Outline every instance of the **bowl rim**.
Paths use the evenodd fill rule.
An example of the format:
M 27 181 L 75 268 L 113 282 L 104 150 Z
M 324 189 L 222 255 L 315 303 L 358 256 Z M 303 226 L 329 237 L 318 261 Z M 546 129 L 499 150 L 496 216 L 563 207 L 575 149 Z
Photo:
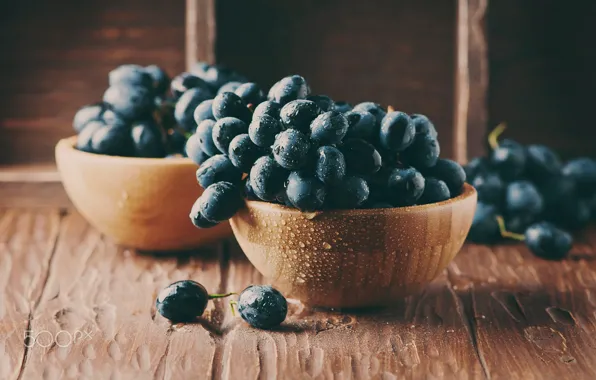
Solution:
M 149 165 L 185 165 L 199 167 L 192 160 L 187 157 L 161 158 L 149 158 L 137 157 L 117 156 L 113 156 L 82 151 L 75 148 L 77 135 L 73 135 L 59 140 L 55 148 L 56 153 L 61 152 L 69 152 L 69 154 L 76 155 L 79 159 L 96 160 L 102 160 L 113 163 L 120 162 L 125 162 L 130 164 Z
M 383 208 L 361 209 L 336 209 L 307 212 L 302 211 L 282 205 L 258 200 L 246 200 L 245 202 L 248 208 L 254 208 L 262 210 L 280 212 L 288 214 L 317 215 L 331 215 L 336 216 L 360 214 L 361 215 L 371 215 L 381 213 L 408 213 L 417 212 L 449 205 L 461 202 L 472 197 L 476 197 L 476 191 L 474 187 L 468 183 L 464 183 L 463 190 L 459 195 L 444 201 L 429 204 L 401 207 Z

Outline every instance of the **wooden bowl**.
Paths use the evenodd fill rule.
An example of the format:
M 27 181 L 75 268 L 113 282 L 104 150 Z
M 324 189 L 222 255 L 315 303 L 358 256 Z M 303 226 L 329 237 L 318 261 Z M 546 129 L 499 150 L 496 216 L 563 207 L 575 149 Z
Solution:
M 91 225 L 120 244 L 141 250 L 166 251 L 189 249 L 232 233 L 227 222 L 210 229 L 200 230 L 193 226 L 188 216 L 192 206 L 202 191 L 196 180 L 197 165 L 187 158 L 158 159 L 119 157 L 86 153 L 75 149 L 76 137 L 60 140 L 55 150 L 57 164 L 66 192 L 75 206 Z
M 473 187 L 466 184 L 463 193 L 459 196 L 443 202 L 427 205 L 386 209 L 337 210 L 312 213 L 305 213 L 275 204 L 249 200 L 243 209 L 231 219 L 232 229 L 242 249 L 256 268 L 287 296 L 294 297 L 311 306 L 350 308 L 388 305 L 401 298 L 418 291 L 434 279 L 451 261 L 460 250 L 470 229 L 476 206 L 477 194 Z

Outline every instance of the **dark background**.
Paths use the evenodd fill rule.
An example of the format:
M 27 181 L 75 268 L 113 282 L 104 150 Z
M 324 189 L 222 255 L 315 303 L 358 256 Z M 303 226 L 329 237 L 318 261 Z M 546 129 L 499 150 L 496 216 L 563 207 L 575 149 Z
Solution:
M 299 72 L 306 77 L 314 91 L 352 102 L 373 100 L 405 111 L 427 113 L 437 124 L 444 153 L 452 155 L 456 21 L 456 0 L 403 0 L 399 1 L 323 0 L 287 1 L 259 0 L 219 0 L 217 4 L 215 23 L 217 61 L 232 66 L 263 85 L 269 85 L 282 76 Z M 161 0 L 25 0 L 11 3 L 1 0 L 0 16 L 0 164 L 53 162 L 53 148 L 58 139 L 72 134 L 71 118 L 81 105 L 99 100 L 106 86 L 108 71 L 121 63 L 160 64 L 173 76 L 185 69 L 185 2 Z M 489 0 L 487 21 L 489 87 L 487 91 L 489 127 L 501 121 L 509 122 L 507 134 L 525 143 L 538 142 L 552 145 L 567 157 L 582 154 L 596 155 L 594 118 L 596 82 L 596 0 L 580 0 L 564 2 L 554 0 Z M 481 146 L 484 141 L 468 141 Z

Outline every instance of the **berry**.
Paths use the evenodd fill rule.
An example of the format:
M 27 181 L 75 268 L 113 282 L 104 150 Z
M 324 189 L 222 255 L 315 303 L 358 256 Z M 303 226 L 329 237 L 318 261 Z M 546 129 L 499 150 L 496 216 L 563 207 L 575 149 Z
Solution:
M 401 153 L 400 158 L 402 162 L 408 165 L 413 166 L 421 170 L 434 166 L 438 159 L 440 152 L 440 146 L 437 140 L 429 134 L 424 134 L 420 135 L 416 135 L 414 141 L 406 150 Z
M 215 120 L 215 118 L 212 111 L 212 107 L 213 99 L 209 99 L 200 103 L 195 109 L 193 113 L 193 118 L 198 126 L 202 121 L 207 120 Z
M 301 99 L 306 99 L 310 93 L 310 89 L 307 84 L 304 78 L 298 75 L 292 75 L 294 76 L 289 76 L 282 79 L 271 88 L 268 98 L 278 103 L 283 106 L 291 101 Z
M 577 184 L 579 193 L 583 195 L 590 195 L 596 192 L 596 160 L 585 158 L 578 158 L 570 161 L 563 167 L 562 171 L 564 175 L 574 180 Z
M 320 108 L 322 112 L 327 112 L 335 110 L 335 104 L 331 98 L 325 95 L 312 95 L 307 97 L 307 100 L 313 101 Z
M 467 238 L 472 242 L 490 244 L 500 239 L 499 228 L 497 221 L 498 209 L 493 205 L 487 204 L 482 202 L 478 202 L 469 233 Z
M 266 151 L 253 143 L 248 134 L 242 134 L 235 137 L 231 142 L 229 146 L 228 156 L 233 165 L 239 169 L 244 173 L 248 173 L 256 160 L 267 153 Z
M 449 188 L 451 196 L 455 196 L 460 194 L 464 183 L 466 180 L 466 174 L 463 168 L 459 164 L 454 161 L 446 159 L 438 159 L 434 166 L 424 171 L 424 175 L 437 178 L 445 182 Z
M 123 118 L 130 121 L 141 119 L 150 115 L 154 107 L 154 101 L 153 96 L 150 90 L 144 87 L 138 86 L 133 86 L 118 84 L 109 87 L 105 92 L 103 96 L 103 101 L 111 106 L 111 109 Z
M 166 131 L 166 135 L 167 151 L 171 153 L 180 154 L 184 155 L 185 145 L 187 140 L 184 134 L 178 129 L 170 129 Z
M 537 256 L 545 259 L 558 260 L 564 258 L 571 249 L 573 241 L 571 235 L 564 231 L 547 222 L 540 222 L 530 226 L 524 233 L 525 238 L 525 242 L 529 249 Z
M 467 183 L 471 183 L 478 174 L 487 172 L 489 166 L 488 159 L 484 157 L 476 157 L 469 161 L 463 168 L 465 172 Z
M 209 298 L 207 291 L 202 285 L 194 281 L 188 280 L 181 280 L 173 283 L 160 291 L 156 301 L 156 307 L 158 312 L 167 319 L 175 323 L 182 322 L 189 322 L 193 321 L 199 316 L 201 316 L 206 308 Z
M 278 103 L 271 101 L 264 101 L 257 106 L 254 111 L 252 118 L 253 121 L 263 116 L 269 116 L 275 119 L 279 119 L 280 115 L 281 105 Z
M 213 99 L 212 110 L 214 117 L 218 120 L 228 117 L 233 117 L 241 120 L 247 123 L 251 122 L 252 114 L 240 97 L 232 92 L 224 92 L 219 94 Z
M 508 215 L 506 221 L 507 230 L 511 231 L 511 232 L 523 234 L 528 227 L 536 221 L 537 217 L 534 215 L 520 213 L 522 214 Z
M 367 201 L 370 193 L 370 190 L 366 181 L 360 177 L 352 176 L 345 176 L 342 181 L 333 186 L 330 192 L 331 196 L 327 197 L 328 202 L 332 207 L 342 209 L 351 209 L 359 207 Z
M 243 205 L 243 200 L 241 191 L 237 186 L 229 182 L 217 182 L 206 188 L 198 200 L 200 213 L 208 220 L 212 222 L 220 222 L 231 218 Z
M 324 184 L 316 178 L 300 172 L 292 172 L 288 178 L 286 192 L 287 198 L 294 207 L 302 211 L 312 211 L 320 209 L 323 205 L 326 193 Z
M 335 102 L 335 110 L 339 112 L 346 113 L 352 110 L 352 105 L 344 101 L 339 101 Z
M 382 163 L 382 159 L 378 151 L 374 147 L 374 146 L 363 140 L 359 139 L 346 139 L 339 148 L 344 156 L 348 171 L 361 175 L 369 175 L 375 173 L 380 169 Z
M 212 93 L 202 88 L 192 88 L 185 92 L 178 100 L 175 107 L 174 116 L 180 127 L 181 127 L 187 131 L 193 131 L 197 125 L 194 116 L 195 109 L 204 101 L 209 99 L 212 97 Z
M 252 326 L 261 329 L 269 329 L 277 327 L 285 320 L 287 313 L 287 301 L 280 292 L 268 285 L 252 285 L 243 290 L 239 296 L 238 303 L 238 312 L 245 321 Z
M 85 125 L 77 137 L 76 146 L 77 149 L 83 151 L 93 153 L 92 144 L 91 146 L 93 136 L 97 130 L 105 127 L 105 124 L 101 121 L 96 120 L 92 120 L 85 124 Z
M 378 136 L 379 130 L 377 127 L 377 122 L 375 116 L 368 112 L 364 111 L 349 111 L 344 114 L 348 122 L 348 129 L 346 137 L 351 138 L 358 138 L 363 139 L 372 143 L 376 142 Z
M 223 181 L 230 183 L 239 183 L 241 180 L 242 172 L 234 166 L 229 158 L 220 154 L 207 159 L 197 170 L 196 175 L 198 183 L 201 187 L 206 188 L 216 183 Z
M 249 127 L 248 133 L 252 141 L 258 146 L 265 148 L 271 147 L 275 141 L 276 136 L 282 131 L 281 125 L 277 119 L 268 115 L 264 114 L 261 116 L 253 119 Z
M 505 188 L 505 186 L 499 176 L 496 173 L 488 172 L 479 174 L 475 177 L 471 184 L 477 190 L 478 196 L 478 200 L 485 203 L 497 205 L 500 205 L 503 199 Z
M 308 133 L 310 128 L 311 122 L 321 113 L 321 109 L 313 102 L 308 100 L 304 100 L 299 100 L 290 101 L 280 109 L 280 119 L 285 128 L 292 128 L 304 133 Z
M 543 200 L 541 195 L 531 182 L 522 180 L 520 181 L 512 182 L 507 186 L 506 193 L 506 209 L 508 214 L 515 214 L 538 215 L 542 212 L 543 206 Z
M 213 227 L 219 223 L 215 223 L 208 220 L 201 214 L 200 210 L 200 206 L 201 202 L 200 203 L 198 198 L 193 205 L 189 216 L 194 226 L 198 228 L 205 229 Z
M 200 165 L 210 157 L 202 150 L 200 142 L 200 137 L 196 133 L 191 136 L 187 139 L 185 146 L 185 150 L 186 156 L 190 158 L 194 162 L 198 165 Z M 204 157 L 207 156 L 207 158 Z
M 170 85 L 170 79 L 167 73 L 163 69 L 156 65 L 150 65 L 145 67 L 145 71 L 151 76 L 153 85 L 152 86 L 156 94 L 162 95 L 166 92 Z
M 118 85 L 133 86 L 140 86 L 149 89 L 153 89 L 153 79 L 149 72 L 148 72 L 141 66 L 133 64 L 125 64 L 127 65 L 122 65 L 109 72 L 109 85 L 112 86 Z
M 289 129 L 280 133 L 276 136 L 272 151 L 275 159 L 279 165 L 286 169 L 293 170 L 298 169 L 306 164 L 308 155 L 310 151 L 310 144 L 308 139 L 305 135 L 294 129 Z
M 311 139 L 321 145 L 335 144 L 341 142 L 348 130 L 348 122 L 345 116 L 341 113 L 337 111 L 330 111 L 320 115 L 310 124 L 311 135 Z
M 386 114 L 385 110 L 378 104 L 373 102 L 363 102 L 353 107 L 353 111 L 362 111 L 371 113 L 377 121 L 377 125 L 380 126 L 382 121 Z
M 217 94 L 220 94 L 226 92 L 230 92 L 234 93 L 242 84 L 242 82 L 233 81 L 227 83 L 223 85 L 218 89 Z
M 418 136 L 418 134 L 427 134 L 436 139 L 438 134 L 434 125 L 428 118 L 427 116 L 419 114 L 412 114 L 410 116 L 414 124 L 415 128 L 415 132 Z
M 317 149 L 316 155 L 315 172 L 318 179 L 326 184 L 335 184 L 341 182 L 345 175 L 346 171 L 346 163 L 343 154 L 337 148 L 330 146 L 323 146 Z
M 243 182 L 244 182 L 244 195 L 246 199 L 251 200 L 257 200 L 258 198 L 254 192 L 251 185 L 250 178 L 248 175 Z
M 191 72 L 202 79 L 212 88 L 216 90 L 225 84 L 231 82 L 241 82 L 243 83 L 247 81 L 243 76 L 223 65 L 210 65 L 204 62 L 199 62 L 192 66 Z
M 162 132 L 156 123 L 151 118 L 149 120 L 133 123 L 131 133 L 134 153 L 132 154 L 136 157 L 159 158 L 163 158 L 165 155 L 165 146 Z
M 591 216 L 591 210 L 588 201 L 584 199 L 572 198 L 567 199 L 562 199 L 557 208 L 557 213 L 554 215 L 547 215 L 547 219 L 551 221 L 558 226 L 571 230 L 577 230 L 583 228 L 589 223 Z
M 526 165 L 525 172 L 527 176 L 535 182 L 542 182 L 553 176 L 558 176 L 561 172 L 562 165 L 558 156 L 549 148 L 543 145 L 531 145 L 526 148 Z
M 201 122 L 196 129 L 195 134 L 197 141 L 201 150 L 211 156 L 221 153 L 217 146 L 215 144 L 213 138 L 213 130 L 216 123 L 215 121 L 208 119 Z
M 234 92 L 243 100 L 245 104 L 249 105 L 250 104 L 256 107 L 259 104 L 264 101 L 265 97 L 264 93 L 257 84 L 253 83 L 244 83 L 238 87 Z
M 419 204 L 427 204 L 439 202 L 447 200 L 451 197 L 449 189 L 445 182 L 436 178 L 428 177 L 425 179 L 425 183 L 424 190 L 421 197 L 419 199 Z
M 524 148 L 519 144 L 511 140 L 503 140 L 497 148 L 493 150 L 490 159 L 491 164 L 503 179 L 507 181 L 512 181 L 519 177 L 523 172 L 525 167 L 526 157 Z
M 382 147 L 388 150 L 398 152 L 404 151 L 408 147 L 414 143 L 415 131 L 414 123 L 408 115 L 402 112 L 395 111 L 386 115 L 382 120 L 379 135 L 379 140 Z
M 268 156 L 263 156 L 257 160 L 251 169 L 250 174 L 250 184 L 255 195 L 259 198 L 265 201 L 270 201 L 275 200 L 277 194 L 281 191 L 288 176 L 288 172 L 283 168 L 272 158 Z
M 88 105 L 84 106 L 78 110 L 74 117 L 73 122 L 73 128 L 77 134 L 81 132 L 88 122 L 96 120 L 101 120 L 104 109 L 104 105 L 100 103 L 98 104 Z
M 422 195 L 425 188 L 425 179 L 420 172 L 413 168 L 396 168 L 391 171 L 387 180 L 387 186 L 386 195 L 387 201 L 396 206 L 410 206 L 415 205 L 418 200 Z
M 212 138 L 215 145 L 221 153 L 228 154 L 229 149 L 229 145 L 233 138 L 237 136 L 248 132 L 248 126 L 241 120 L 231 117 L 226 117 L 218 120 L 213 127 L 212 132 Z
M 193 88 L 201 88 L 207 92 L 211 92 L 210 87 L 200 78 L 189 73 L 182 73 L 171 80 L 170 86 L 172 94 L 175 100 L 179 99 L 184 93 Z
M 107 126 L 107 125 L 98 129 L 93 135 L 91 141 L 91 148 L 94 153 L 118 156 L 131 156 L 133 152 L 132 140 L 130 128 L 121 126 Z

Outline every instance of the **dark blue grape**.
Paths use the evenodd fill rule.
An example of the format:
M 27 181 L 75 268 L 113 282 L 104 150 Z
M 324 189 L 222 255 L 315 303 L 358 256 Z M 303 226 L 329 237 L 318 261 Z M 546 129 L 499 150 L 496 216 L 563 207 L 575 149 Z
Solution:
M 348 130 L 348 122 L 344 114 L 337 111 L 330 111 L 322 114 L 312 121 L 310 126 L 311 134 L 311 139 L 321 145 L 337 144 L 342 141 Z
M 236 118 L 230 117 L 226 117 L 218 120 L 213 127 L 212 132 L 212 138 L 215 145 L 221 153 L 228 154 L 229 149 L 229 145 L 233 138 L 237 136 L 248 132 L 248 126 L 242 121 Z
M 331 208 L 344 209 L 349 209 L 358 208 L 368 200 L 370 194 L 370 190 L 366 181 L 362 178 L 354 176 L 345 176 L 343 180 L 331 187 L 329 193 L 333 195 L 327 197 L 327 202 Z
M 313 102 L 308 100 L 300 99 L 291 101 L 284 105 L 280 111 L 280 118 L 283 125 L 286 129 L 289 128 L 295 129 L 303 133 L 309 133 L 311 122 L 323 111 Z
M 285 320 L 287 313 L 287 301 L 280 292 L 268 285 L 251 285 L 241 292 L 238 301 L 238 311 L 243 320 L 252 326 L 261 329 L 269 329 L 277 327 Z
M 312 95 L 307 97 L 307 100 L 313 101 L 320 108 L 322 112 L 327 112 L 335 110 L 335 104 L 333 100 L 329 97 L 325 95 Z
M 109 72 L 109 85 L 112 86 L 118 85 L 135 86 L 140 86 L 149 89 L 153 89 L 153 77 L 141 66 L 133 64 L 125 64 L 127 65 L 122 65 Z
M 305 135 L 294 129 L 289 129 L 280 133 L 276 136 L 272 151 L 275 159 L 279 165 L 288 170 L 295 170 L 307 164 L 308 160 L 308 155 L 310 151 L 310 145 L 309 140 Z
M 250 176 L 248 176 L 243 180 L 244 186 L 244 195 L 247 200 L 255 200 L 259 199 L 254 192 L 252 188 L 250 180 Z
M 207 92 L 212 93 L 211 89 L 206 82 L 194 75 L 185 72 L 173 78 L 170 84 L 170 88 L 173 96 L 175 100 L 179 99 L 184 93 L 193 88 L 200 88 Z
M 318 179 L 324 183 L 329 185 L 341 182 L 345 175 L 346 171 L 346 163 L 343 155 L 339 149 L 331 146 L 323 146 L 318 148 L 316 153 L 315 172 Z
M 248 124 L 251 121 L 252 115 L 246 104 L 242 100 L 239 96 L 232 92 L 225 92 L 216 96 L 213 101 L 212 108 L 213 115 L 217 120 L 228 117 L 233 117 L 241 120 Z
M 115 126 L 108 126 L 106 125 L 95 131 L 91 140 L 91 148 L 94 153 L 118 156 L 132 156 L 133 150 L 131 132 L 129 127 Z
M 466 182 L 471 183 L 477 175 L 481 173 L 486 173 L 489 169 L 489 163 L 487 158 L 483 157 L 476 157 L 469 161 L 463 168 L 465 172 L 466 176 Z
M 376 142 L 378 138 L 379 130 L 375 116 L 368 112 L 362 111 L 349 111 L 344 114 L 348 122 L 348 130 L 346 136 L 348 138 L 360 138 L 372 143 Z
M 265 114 L 257 118 L 253 118 L 248 131 L 251 140 L 258 146 L 265 148 L 271 147 L 275 141 L 276 136 L 282 131 L 282 127 L 278 120 L 271 116 Z
M 584 157 L 585 158 L 578 158 L 570 161 L 562 168 L 563 175 L 572 179 L 576 182 L 579 194 L 588 196 L 594 194 L 596 191 L 596 160 Z
M 388 114 L 382 119 L 381 126 L 379 133 L 379 140 L 382 147 L 388 150 L 398 152 L 404 151 L 407 148 L 414 143 L 416 134 L 414 123 L 408 115 L 402 112 L 395 111 Z
M 271 101 L 264 101 L 257 106 L 254 111 L 252 118 L 252 120 L 256 120 L 263 116 L 268 116 L 273 118 L 277 120 L 280 116 L 281 104 Z
M 241 82 L 233 81 L 227 83 L 223 85 L 218 89 L 217 94 L 221 94 L 225 92 L 230 92 L 234 93 L 243 83 Z
M 425 168 L 429 168 L 435 165 L 438 159 L 440 152 L 440 146 L 437 140 L 428 134 L 416 135 L 413 143 L 400 154 L 400 160 L 405 164 L 416 167 L 417 169 L 424 170 Z
M 198 228 L 205 229 L 213 227 L 219 223 L 215 223 L 208 220 L 201 214 L 200 210 L 200 206 L 201 202 L 199 202 L 200 197 L 194 204 L 189 215 L 190 219 L 194 226 Z
M 202 121 L 207 120 L 215 120 L 212 110 L 213 99 L 209 99 L 200 103 L 195 109 L 193 115 L 196 125 L 199 125 Z
M 294 207 L 302 211 L 313 211 L 321 209 L 324 203 L 326 193 L 324 184 L 316 178 L 301 172 L 292 172 L 288 177 L 286 189 L 286 194 L 289 201 Z
M 209 91 L 201 88 L 191 88 L 181 96 L 175 106 L 174 115 L 178 125 L 187 131 L 193 131 L 196 129 L 197 125 L 194 118 L 195 109 L 204 101 L 209 99 L 213 96 Z
M 201 122 L 198 126 L 195 133 L 196 138 L 200 148 L 206 153 L 211 156 L 221 153 L 219 149 L 215 144 L 213 138 L 213 130 L 215 126 L 216 122 L 208 119 Z
M 265 100 L 265 96 L 262 90 L 257 84 L 253 83 L 244 83 L 238 87 L 234 92 L 243 100 L 246 105 L 251 105 L 255 107 Z
M 434 166 L 423 171 L 424 175 L 440 179 L 446 183 L 450 190 L 451 196 L 455 196 L 459 195 L 466 180 L 466 174 L 461 165 L 454 161 L 446 159 L 438 159 Z
M 163 158 L 166 154 L 164 137 L 158 125 L 151 119 L 144 121 L 133 123 L 131 133 L 134 153 L 132 154 L 136 157 L 159 158 Z
M 170 86 L 170 79 L 168 75 L 165 70 L 160 67 L 156 65 L 150 65 L 145 67 L 145 71 L 152 77 L 153 87 L 155 94 L 162 95 L 167 91 Z
M 173 283 L 159 292 L 156 302 L 157 311 L 165 318 L 175 323 L 188 322 L 194 321 L 197 317 L 201 316 L 206 308 L 209 298 L 207 291 L 201 284 L 190 280 L 181 280 Z
M 206 188 L 216 183 L 223 181 L 234 184 L 240 182 L 242 177 L 242 172 L 237 168 L 233 164 L 229 158 L 220 154 L 207 159 L 197 170 L 196 175 L 198 183 L 201 187 Z
M 563 259 L 572 248 L 573 239 L 568 233 L 547 222 L 540 222 L 530 226 L 524 233 L 525 238 L 525 242 L 529 249 L 537 256 L 545 259 L 558 260 Z
M 535 222 L 539 218 L 535 215 L 520 213 L 521 214 L 507 215 L 505 223 L 507 230 L 516 233 L 523 234 L 529 226 Z
M 518 178 L 524 172 L 526 160 L 526 151 L 521 145 L 511 140 L 503 140 L 495 150 L 491 153 L 490 160 L 492 166 L 503 179 L 507 181 L 512 181 Z
M 96 131 L 107 126 L 101 121 L 97 120 L 92 120 L 85 124 L 85 125 L 78 135 L 76 143 L 76 148 L 79 150 L 91 153 L 93 152 L 92 143 L 92 138 Z
M 418 202 L 420 204 L 428 204 L 435 203 L 447 200 L 452 197 L 448 187 L 444 181 L 430 177 L 426 177 L 425 180 L 425 184 L 423 193 Z
M 349 172 L 361 175 L 369 175 L 378 171 L 382 164 L 382 159 L 378 151 L 374 147 L 374 146 L 363 140 L 359 139 L 346 139 L 339 148 L 344 156 L 348 172 Z
M 247 81 L 245 77 L 224 65 L 210 65 L 203 62 L 199 62 L 191 67 L 191 72 L 205 81 L 212 89 L 216 90 L 218 89 L 227 83 L 232 82 L 239 82 L 243 83 Z
M 415 205 L 424 192 L 425 186 L 425 179 L 420 172 L 413 168 L 395 168 L 390 173 L 387 180 L 386 193 L 386 200 L 394 206 L 410 206 Z
M 543 209 L 543 198 L 533 184 L 528 181 L 522 180 L 513 182 L 508 185 L 506 191 L 506 209 L 508 214 L 516 214 L 539 215 Z
M 335 110 L 339 112 L 346 113 L 352 110 L 352 105 L 344 101 L 336 101 L 335 104 Z
M 187 139 L 184 133 L 183 133 L 178 129 L 170 129 L 166 131 L 166 138 L 167 152 L 175 154 L 180 154 L 184 156 L 185 154 L 185 147 Z
M 198 200 L 200 213 L 208 220 L 212 222 L 220 222 L 231 218 L 243 205 L 243 199 L 241 191 L 236 185 L 229 182 L 217 182 L 206 188 Z
M 501 239 L 500 230 L 497 222 L 498 210 L 494 205 L 478 202 L 470 230 L 467 239 L 473 242 L 483 244 L 491 244 Z
M 372 102 L 363 102 L 353 107 L 353 111 L 362 111 L 371 113 L 377 121 L 377 125 L 380 126 L 383 119 L 387 113 L 379 104 Z
M 543 145 L 531 145 L 526 148 L 526 160 L 525 175 L 533 181 L 537 183 L 543 182 L 547 180 L 551 177 L 560 175 L 562 167 L 561 161 L 560 160 L 556 153 L 549 148 Z
M 250 174 L 250 184 L 256 196 L 262 200 L 267 201 L 272 201 L 276 199 L 276 195 L 282 190 L 289 173 L 283 168 L 272 158 L 268 156 L 263 156 L 257 160 L 251 169 Z
M 203 151 L 201 147 L 200 138 L 196 133 L 190 136 L 186 142 L 185 149 L 186 156 L 190 158 L 194 162 L 198 165 L 200 165 L 208 159 L 209 155 Z M 207 158 L 204 157 L 207 156 Z
M 292 75 L 294 76 L 289 76 L 282 79 L 272 87 L 269 93 L 268 98 L 278 103 L 283 106 L 284 105 L 291 101 L 301 99 L 306 99 L 310 93 L 310 89 L 304 78 L 298 75 Z
M 244 173 L 248 173 L 257 159 L 266 154 L 266 151 L 252 142 L 248 134 L 242 134 L 235 137 L 230 144 L 228 154 L 230 161 L 239 169 Z
M 100 103 L 98 104 L 88 105 L 84 106 L 78 110 L 73 119 L 73 128 L 76 133 L 80 133 L 88 122 L 96 120 L 102 120 L 102 115 L 104 111 L 104 105 Z
M 438 134 L 434 125 L 427 116 L 420 114 L 412 114 L 410 116 L 414 124 L 415 128 L 415 134 L 427 134 L 436 139 Z
M 149 116 L 154 108 L 154 98 L 150 90 L 144 87 L 138 86 L 132 86 L 120 84 L 108 87 L 103 96 L 103 101 L 110 105 L 111 109 L 123 118 L 129 121 L 137 120 Z
M 490 204 L 499 205 L 502 203 L 504 196 L 505 186 L 503 182 L 496 173 L 488 172 L 477 174 L 471 184 L 477 191 L 479 201 Z

